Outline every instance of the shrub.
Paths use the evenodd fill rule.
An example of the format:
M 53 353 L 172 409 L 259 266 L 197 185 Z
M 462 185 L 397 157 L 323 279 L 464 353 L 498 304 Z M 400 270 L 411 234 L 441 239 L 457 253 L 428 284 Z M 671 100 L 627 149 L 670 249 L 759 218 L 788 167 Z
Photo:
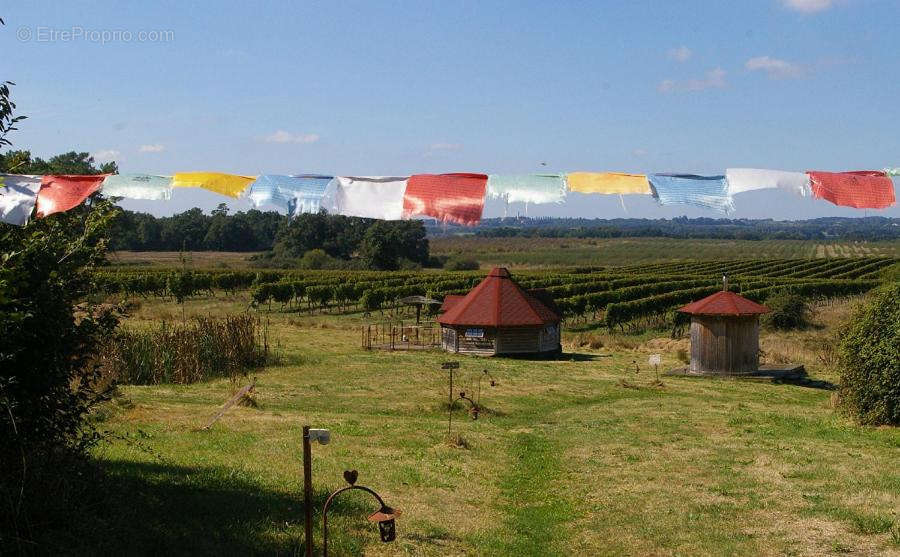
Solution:
M 272 284 L 265 283 L 256 285 L 251 293 L 252 300 L 257 304 L 262 304 L 268 302 L 272 296 Z
M 240 282 L 238 275 L 235 273 L 220 273 L 215 276 L 213 280 L 214 286 L 230 294 L 232 292 L 239 286 Z
M 781 291 L 766 299 L 765 304 L 772 312 L 763 315 L 762 320 L 763 324 L 771 328 L 781 330 L 788 330 L 804 328 L 808 325 L 809 306 L 804 296 L 788 291 Z
M 169 291 L 178 303 L 182 303 L 189 297 L 195 293 L 193 274 L 189 271 L 183 271 L 170 274 L 167 280 L 167 287 Z
M 477 270 L 479 269 L 479 265 L 478 261 L 472 258 L 464 257 L 455 257 L 447 260 L 444 265 L 444 269 L 448 271 L 456 271 Z
M 252 282 L 252 287 L 260 284 L 277 282 L 281 277 L 281 273 L 268 271 L 261 271 L 257 272 Z
M 82 455 L 98 436 L 85 417 L 94 404 L 107 395 L 98 384 L 94 361 L 102 342 L 116 326 L 116 319 L 108 307 L 93 306 L 88 295 L 96 291 L 90 272 L 104 259 L 105 239 L 116 210 L 106 201 L 97 202 L 31 222 L 25 228 L 0 223 L 0 406 L 0 502 L 0 554 L 24 552 L 42 553 L 42 548 L 25 545 L 47 519 L 46 506 L 71 502 L 63 492 L 51 488 L 59 478 L 68 478 L 67 457 Z
M 421 263 L 412 260 L 404 257 L 400 257 L 398 261 L 398 266 L 400 270 L 404 270 L 408 271 L 413 270 L 420 270 L 422 267 Z
M 848 326 L 842 333 L 839 348 L 839 364 L 841 375 L 840 399 L 845 411 L 857 418 L 861 423 L 873 425 L 882 424 L 900 425 L 900 329 L 900 283 L 893 283 L 875 291 L 869 301 L 855 312 Z
M 313 249 L 305 252 L 298 262 L 298 267 L 302 269 L 316 270 L 332 268 L 339 264 L 322 249 Z
M 367 312 L 380 309 L 385 301 L 384 297 L 384 293 L 382 289 L 370 289 L 364 291 L 360 299 L 360 303 L 365 311 Z
M 323 308 L 331 301 L 333 293 L 332 287 L 326 286 L 308 286 L 306 290 L 307 299 L 311 304 L 315 304 Z
M 294 297 L 294 290 L 291 283 L 278 283 L 271 285 L 271 292 L 273 300 L 282 304 L 282 307 L 290 302 Z

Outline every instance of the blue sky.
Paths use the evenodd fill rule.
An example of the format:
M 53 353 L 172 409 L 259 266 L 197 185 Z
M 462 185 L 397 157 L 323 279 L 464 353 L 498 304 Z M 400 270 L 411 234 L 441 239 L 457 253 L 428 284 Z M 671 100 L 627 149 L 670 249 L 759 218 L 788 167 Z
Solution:
M 719 173 L 729 166 L 786 169 L 853 170 L 900 166 L 900 32 L 900 2 L 893 0 L 844 0 L 638 1 L 594 2 L 226 2 L 29 2 L 4 5 L 0 42 L 2 78 L 17 82 L 13 95 L 26 119 L 10 140 L 42 157 L 74 149 L 117 161 L 122 172 L 171 173 L 184 170 L 210 170 L 247 174 L 272 173 L 400 174 L 438 172 L 617 171 Z M 652 199 L 627 195 L 624 210 L 618 198 L 575 195 L 563 206 L 530 206 L 527 213 L 597 217 L 718 216 L 706 210 L 657 206 Z M 737 216 L 785 218 L 875 215 L 900 217 L 900 208 L 858 212 L 769 190 L 736 196 Z M 131 202 L 127 206 L 165 215 L 197 204 L 207 210 L 226 198 L 200 191 L 179 191 L 171 202 Z M 487 216 L 499 215 L 500 206 L 489 204 Z

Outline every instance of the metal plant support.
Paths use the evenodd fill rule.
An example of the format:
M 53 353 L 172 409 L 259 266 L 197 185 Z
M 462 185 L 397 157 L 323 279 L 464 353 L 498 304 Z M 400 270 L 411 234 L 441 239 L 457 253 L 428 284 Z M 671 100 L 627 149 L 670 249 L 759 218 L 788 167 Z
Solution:
M 454 399 L 452 388 L 452 368 L 445 368 L 450 370 L 450 400 L 448 410 L 448 437 L 452 436 L 452 418 L 454 406 L 456 401 L 465 400 L 470 404 L 469 412 L 473 420 L 477 420 L 481 409 L 480 401 L 481 391 L 481 380 L 486 377 L 490 379 L 490 386 L 493 387 L 499 384 L 489 372 L 488 370 L 482 370 L 482 374 L 478 375 L 477 386 L 477 392 L 475 400 L 466 395 L 466 391 L 460 391 L 458 396 Z M 454 364 L 459 365 L 455 362 L 451 362 Z
M 484 369 L 478 379 L 477 384 L 477 389 L 476 402 L 480 408 L 481 384 L 481 380 L 486 377 L 490 379 L 490 386 L 493 387 L 497 386 L 499 383 L 489 372 L 487 369 Z
M 370 494 L 376 499 L 380 508 L 366 518 L 370 521 L 378 524 L 380 540 L 385 543 L 393 541 L 396 537 L 395 518 L 401 514 L 399 510 L 387 506 L 381 496 L 370 487 L 355 485 L 359 474 L 356 470 L 343 472 L 343 477 L 349 485 L 336 490 L 327 498 L 323 510 L 323 557 L 328 557 L 328 538 L 327 519 L 329 507 L 336 496 L 344 492 L 352 490 L 360 490 Z
M 442 363 L 442 370 L 449 370 L 449 389 L 448 402 L 452 408 L 453 398 L 453 374 L 455 369 L 456 371 L 459 367 L 459 362 L 455 361 L 451 362 L 446 362 Z

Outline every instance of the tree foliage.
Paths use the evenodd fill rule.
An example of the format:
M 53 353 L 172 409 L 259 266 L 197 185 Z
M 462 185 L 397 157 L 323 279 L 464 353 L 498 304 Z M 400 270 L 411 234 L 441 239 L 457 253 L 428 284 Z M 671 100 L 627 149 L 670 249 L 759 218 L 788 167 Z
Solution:
M 428 241 L 425 235 L 425 230 L 420 221 L 375 221 L 365 232 L 359 250 L 359 254 L 366 268 L 377 270 L 396 270 L 400 268 L 402 258 L 423 265 L 428 262 Z
M 118 321 L 110 309 L 88 303 L 87 297 L 93 290 L 93 270 L 103 262 L 110 225 L 119 210 L 96 196 L 91 201 L 72 210 L 33 221 L 26 228 L 0 223 L 0 500 L 4 500 L 4 512 L 0 513 L 0 541 L 27 539 L 32 534 L 27 527 L 41 503 L 30 499 L 48 496 L 46 485 L 48 474 L 65 475 L 52 465 L 63 455 L 81 454 L 97 437 L 84 418 L 92 405 L 102 398 L 96 363 L 98 347 L 113 331 Z M 0 157 L 0 170 L 22 173 L 69 173 L 92 174 L 115 170 L 114 165 L 96 168 L 88 154 L 71 152 L 45 161 L 31 158 L 28 152 L 16 151 Z M 21 117 L 12 117 L 8 86 L 0 89 L 0 138 L 8 145 L 5 135 Z
M 107 162 L 97 166 L 95 160 L 89 153 L 72 151 L 51 157 L 50 159 L 32 158 L 30 151 L 18 150 L 0 154 L 0 168 L 19 174 L 34 174 L 38 175 L 51 174 L 70 174 L 83 175 L 117 173 L 118 169 L 116 162 Z
M 857 310 L 842 335 L 839 347 L 839 359 L 841 375 L 840 399 L 843 407 L 863 424 L 877 425 L 882 424 L 900 425 L 900 347 L 900 283 L 893 282 L 875 291 L 866 305 Z
M 780 330 L 790 330 L 808 327 L 809 311 L 809 304 L 804 296 L 786 289 L 778 292 L 766 299 L 765 304 L 772 312 L 763 315 L 762 320 L 763 324 L 769 327 Z

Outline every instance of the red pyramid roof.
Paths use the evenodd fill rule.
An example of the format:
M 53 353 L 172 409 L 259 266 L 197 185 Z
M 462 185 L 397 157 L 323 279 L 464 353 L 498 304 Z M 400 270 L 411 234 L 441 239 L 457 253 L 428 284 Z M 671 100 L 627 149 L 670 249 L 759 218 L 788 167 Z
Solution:
M 704 315 L 732 315 L 736 316 L 762 314 L 772 311 L 765 306 L 752 301 L 728 291 L 719 291 L 707 297 L 682 307 L 678 311 L 689 314 Z
M 443 302 L 440 308 L 440 311 L 443 312 L 447 311 L 453 307 L 454 305 L 465 297 L 464 295 L 451 295 L 444 296 Z
M 527 326 L 538 326 L 559 322 L 561 317 L 544 303 L 525 291 L 513 281 L 508 270 L 504 268 L 494 268 L 481 283 L 476 286 L 462 299 L 453 302 L 443 315 L 438 318 L 438 322 L 445 325 L 456 325 L 498 327 Z

